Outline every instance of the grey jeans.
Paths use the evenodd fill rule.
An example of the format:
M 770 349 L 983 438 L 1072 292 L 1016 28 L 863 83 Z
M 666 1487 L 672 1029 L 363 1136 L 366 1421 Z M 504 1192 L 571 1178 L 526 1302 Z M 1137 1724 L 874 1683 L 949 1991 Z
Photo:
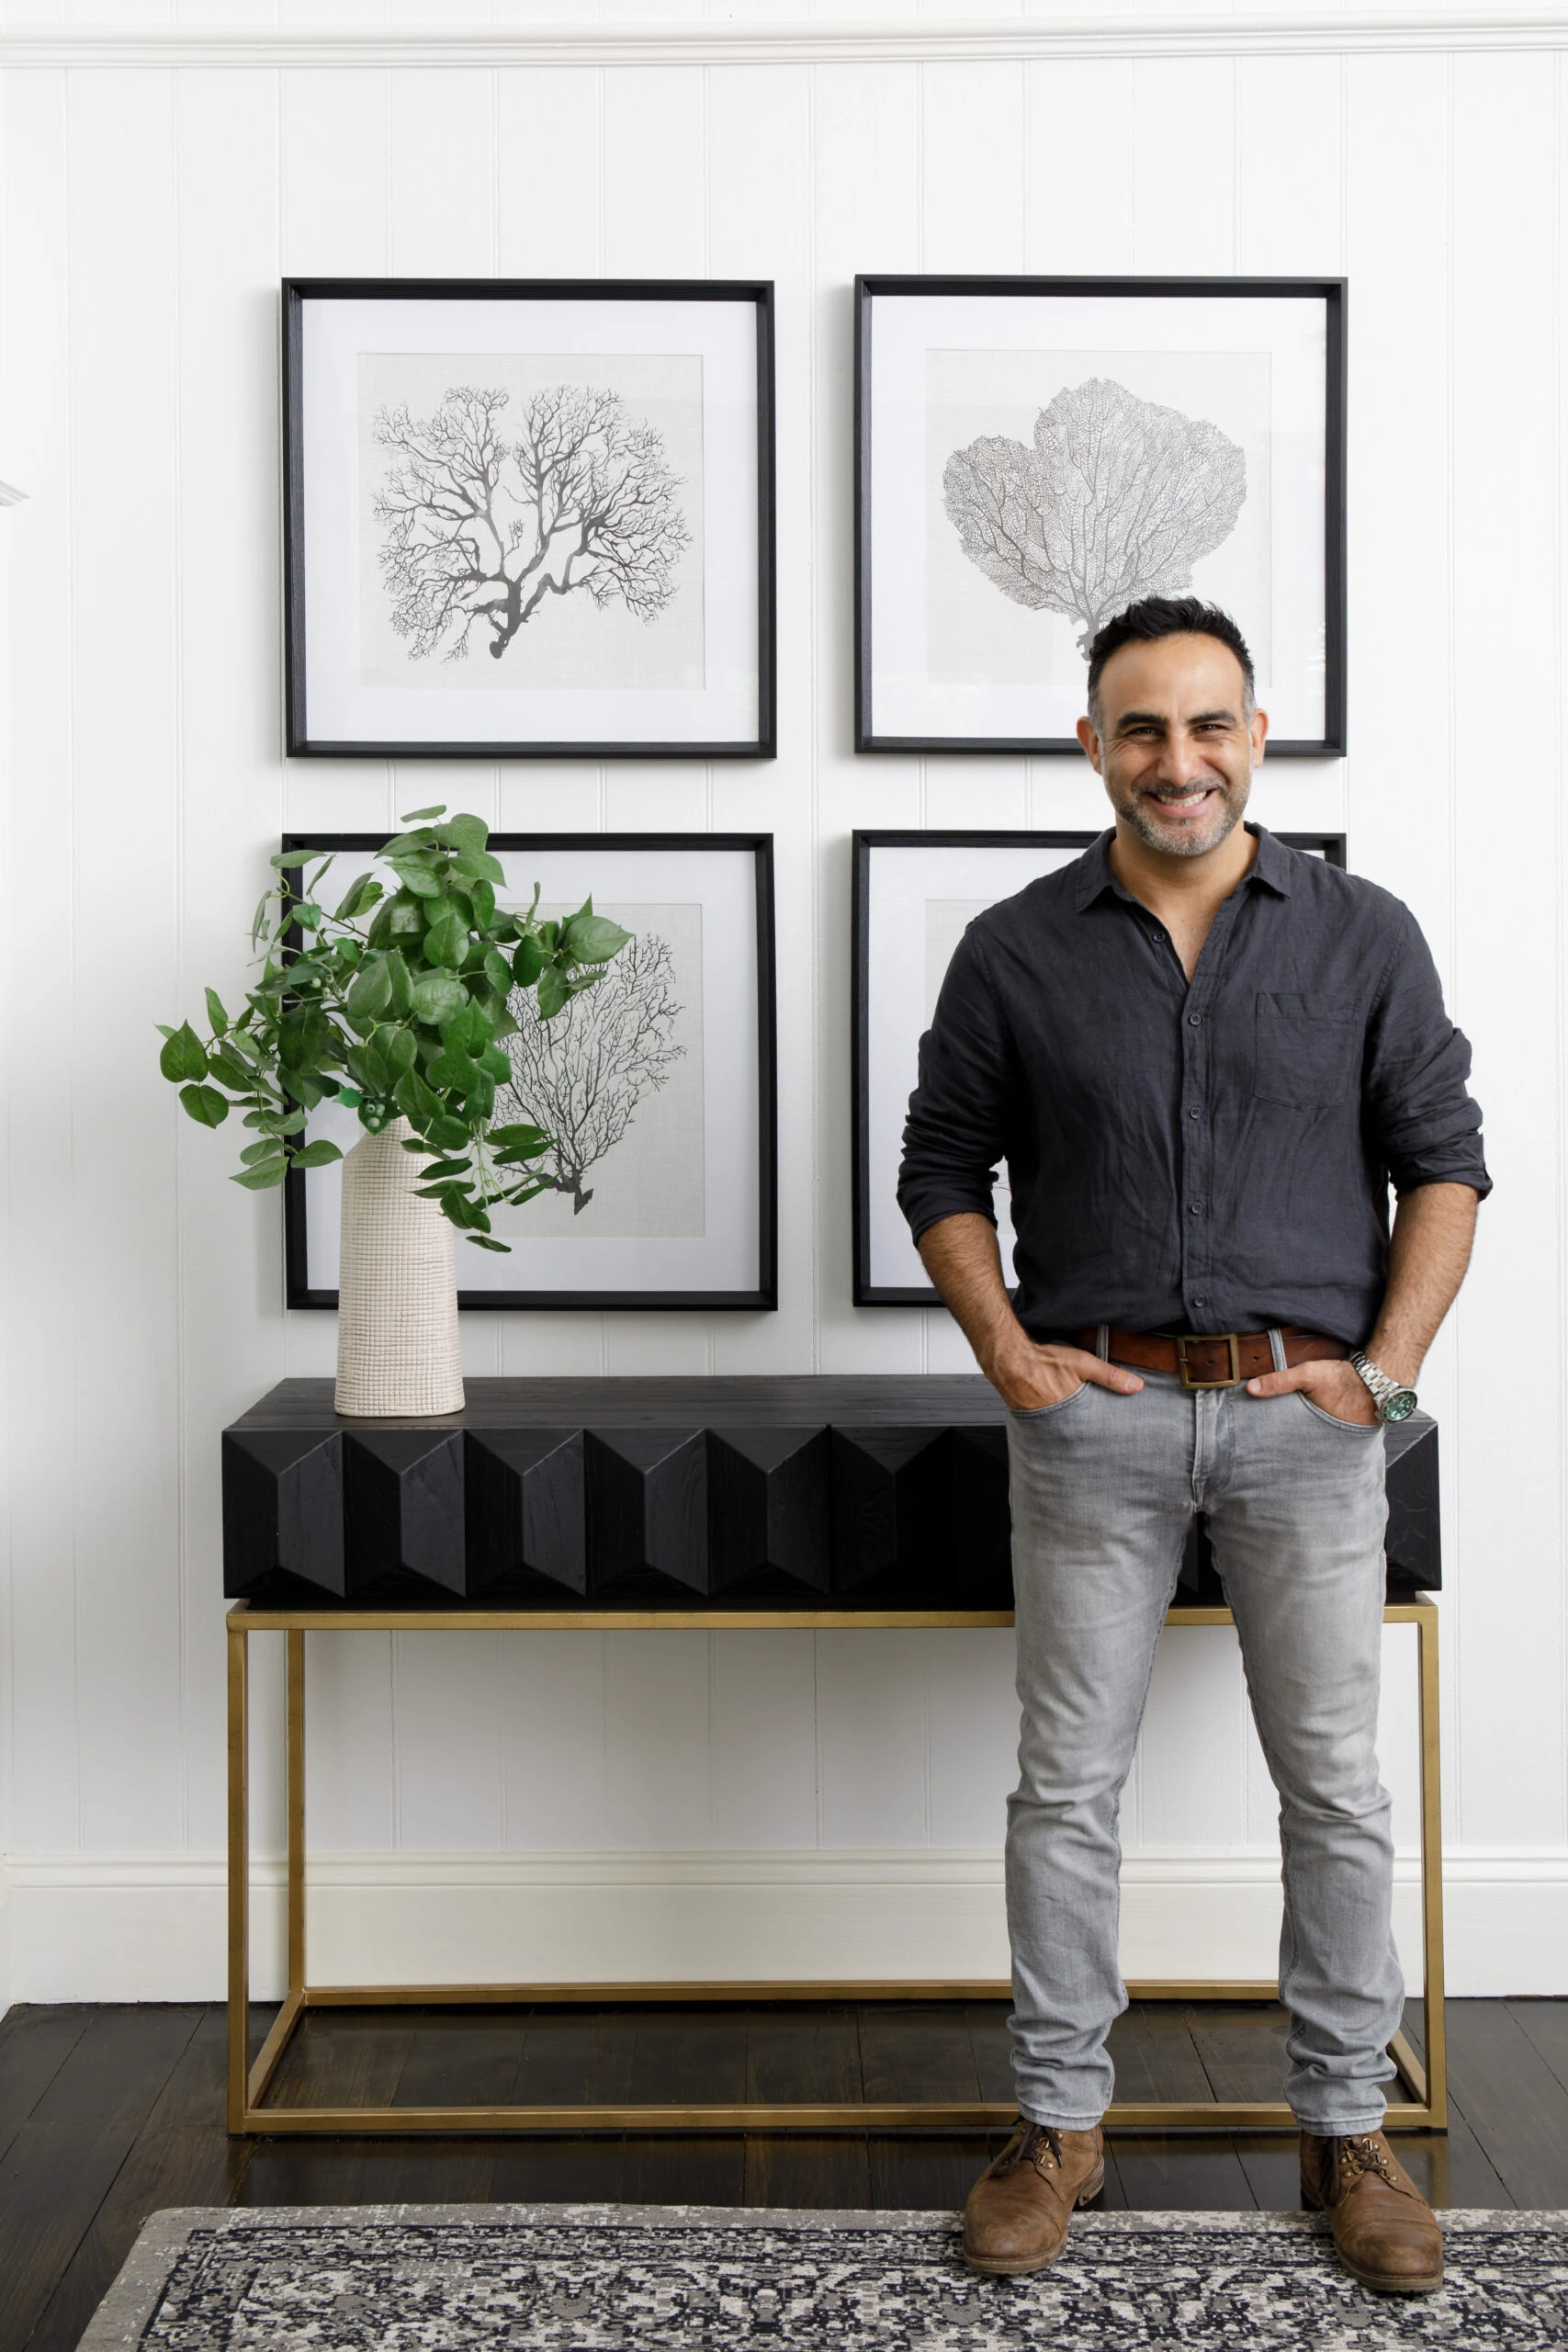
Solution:
M 1041 2123 L 1082 2130 L 1098 2122 L 1113 2087 L 1105 2037 L 1127 2002 L 1118 1966 L 1120 1795 L 1131 1766 L 1160 1629 L 1195 1511 L 1203 1511 L 1240 1640 L 1252 1710 L 1279 1799 L 1285 1898 L 1279 1984 L 1290 2017 L 1288 2098 L 1303 2127 L 1323 2134 L 1379 2129 L 1393 2069 L 1385 2049 L 1401 2022 L 1403 1981 L 1391 1934 L 1393 1858 L 1389 1804 L 1375 1758 L 1383 1598 L 1384 1451 L 1382 1428 L 1340 1423 L 1296 1394 L 1259 1400 L 1238 1389 L 1184 1393 L 1174 1375 L 1151 1374 L 1133 1397 L 1089 1385 L 1058 1405 L 1009 1417 L 1021 1726 L 1020 1786 L 1010 1801 L 1005 1876 L 1013 1973 L 1013 2065 L 1021 2112 Z

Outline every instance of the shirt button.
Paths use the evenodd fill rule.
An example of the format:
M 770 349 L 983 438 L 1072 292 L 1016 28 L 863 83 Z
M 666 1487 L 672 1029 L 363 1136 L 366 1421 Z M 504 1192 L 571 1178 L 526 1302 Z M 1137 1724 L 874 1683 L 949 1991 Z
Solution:
M 1207 1305 L 1206 1295 L 1195 1294 L 1191 1303 L 1196 1306 L 1201 1306 Z
M 1197 1108 L 1190 1108 L 1187 1114 L 1190 1119 L 1196 1120 L 1201 1117 L 1201 1111 Z
M 1203 1213 L 1205 1204 L 1201 1201 L 1194 1201 L 1189 1204 L 1190 1213 L 1195 1216 L 1200 1216 Z
M 1195 1026 L 1201 1025 L 1201 1016 L 1195 1014 L 1188 1015 L 1189 1025 Z

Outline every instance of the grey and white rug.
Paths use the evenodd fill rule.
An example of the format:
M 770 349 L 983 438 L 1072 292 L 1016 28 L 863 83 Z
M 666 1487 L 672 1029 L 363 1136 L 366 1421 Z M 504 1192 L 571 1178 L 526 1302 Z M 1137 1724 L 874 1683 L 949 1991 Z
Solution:
M 1568 2213 L 1446 2212 L 1449 2278 L 1438 2295 L 1412 2300 L 1368 2294 L 1338 2267 L 1322 2219 L 1303 2214 L 1116 2213 L 1077 2217 L 1067 2256 L 1051 2270 L 1022 2280 L 982 2279 L 962 2264 L 953 2214 L 674 2208 L 492 2206 L 177 2211 L 153 2216 L 81 2342 L 84 2352 L 1134 2352 L 1178 2346 L 1190 2352 L 1370 2352 L 1429 2345 L 1452 2352 L 1556 2352 L 1568 2346 Z

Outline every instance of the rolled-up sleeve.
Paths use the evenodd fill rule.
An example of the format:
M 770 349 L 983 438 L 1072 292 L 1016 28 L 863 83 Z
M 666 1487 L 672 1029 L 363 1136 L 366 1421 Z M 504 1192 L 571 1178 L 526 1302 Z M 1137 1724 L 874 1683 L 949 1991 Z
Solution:
M 915 1239 L 938 1220 L 957 1214 L 976 1213 L 995 1223 L 993 1193 L 999 1161 L 1004 1157 L 1009 1108 L 1016 1081 L 1015 1058 L 1008 1028 L 973 925 L 952 957 L 930 1028 L 919 1043 L 918 1082 L 909 1101 L 897 1197 Z
M 1448 1018 L 1433 958 L 1415 918 L 1402 906 L 1400 933 L 1380 987 L 1369 1028 L 1362 1097 L 1368 1130 L 1398 1193 L 1441 1182 L 1471 1185 L 1483 1199 L 1493 1189 L 1483 1154 L 1481 1109 L 1466 1089 L 1472 1065 L 1470 1043 Z

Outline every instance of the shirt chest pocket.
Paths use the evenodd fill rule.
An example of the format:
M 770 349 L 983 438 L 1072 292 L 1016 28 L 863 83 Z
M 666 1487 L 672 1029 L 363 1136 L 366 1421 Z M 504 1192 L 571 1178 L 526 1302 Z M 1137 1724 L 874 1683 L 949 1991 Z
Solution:
M 1309 994 L 1260 993 L 1257 996 L 1254 1094 L 1259 1100 L 1295 1108 L 1312 1109 L 1337 1102 L 1359 1088 L 1363 1042 L 1359 1008 L 1353 1000 Z

